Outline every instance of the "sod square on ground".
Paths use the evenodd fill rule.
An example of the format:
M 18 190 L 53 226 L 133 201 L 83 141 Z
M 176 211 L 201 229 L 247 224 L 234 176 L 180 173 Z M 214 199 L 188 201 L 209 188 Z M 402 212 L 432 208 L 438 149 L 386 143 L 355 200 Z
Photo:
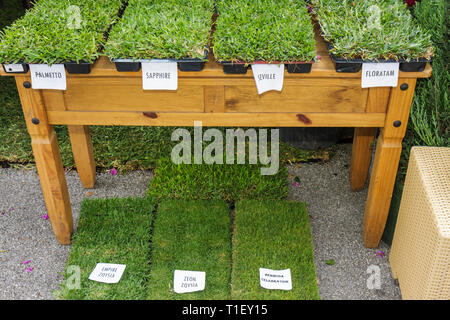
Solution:
M 233 250 L 232 287 L 231 295 L 232 299 L 260 300 L 265 299 L 301 300 L 320 299 L 318 292 L 314 261 L 313 246 L 307 211 L 304 203 L 284 201 L 268 201 L 244 200 L 237 202 L 234 215 L 234 229 L 232 246 Z M 259 268 L 265 268 L 275 270 L 291 269 L 292 285 L 292 291 L 268 290 L 261 287 L 259 277 Z
M 212 200 L 208 201 L 196 200 L 165 200 L 160 203 L 155 221 L 152 241 L 153 249 L 151 261 L 151 272 L 148 291 L 148 299 L 164 300 L 171 299 L 230 299 L 231 249 L 231 221 L 229 205 L 225 201 Z M 173 291 L 173 279 L 175 270 L 206 271 L 206 283 L 205 290 L 191 293 L 178 294 Z
M 111 198 L 94 200 L 88 199 L 83 201 L 78 227 L 73 237 L 72 247 L 66 267 L 66 279 L 58 296 L 64 299 L 98 299 L 102 300 L 119 299 L 145 299 L 148 278 L 150 271 L 150 232 L 155 201 L 150 198 Z M 105 263 L 126 264 L 126 269 L 119 283 L 115 284 L 107 284 L 88 280 L 89 275 L 94 269 L 97 263 Z M 70 288 L 71 282 L 70 278 L 73 274 L 73 269 L 67 269 L 71 266 L 79 266 L 81 273 L 80 288 Z

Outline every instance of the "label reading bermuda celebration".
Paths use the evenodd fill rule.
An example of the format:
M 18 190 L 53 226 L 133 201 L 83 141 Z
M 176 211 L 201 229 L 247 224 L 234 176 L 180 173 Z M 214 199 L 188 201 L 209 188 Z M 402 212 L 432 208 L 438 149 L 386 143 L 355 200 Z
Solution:
M 290 269 L 282 270 L 275 270 L 260 268 L 260 284 L 263 288 L 267 289 L 278 290 L 292 290 L 292 286 L 291 275 Z
M 32 85 L 32 89 L 45 89 L 62 90 L 66 90 L 66 76 L 65 69 L 63 64 L 56 64 L 51 66 L 42 64 L 30 64 L 30 69 Z
M 185 293 L 192 292 L 201 291 L 205 289 L 205 283 L 206 273 L 204 272 L 195 271 L 175 270 L 174 275 L 174 291 L 177 293 Z
M 267 91 L 274 90 L 278 91 L 282 91 L 284 79 L 284 64 L 276 65 L 278 64 L 253 64 L 252 69 L 254 76 L 255 83 L 257 88 L 258 94 L 261 94 Z
M 90 275 L 89 279 L 94 281 L 106 283 L 118 283 L 121 278 L 124 271 L 127 265 L 120 264 L 98 263 L 95 268 Z
M 177 90 L 178 82 L 178 72 L 177 63 L 168 61 L 160 62 L 162 61 L 154 62 L 143 62 L 142 65 L 143 87 L 144 90 Z
M 362 88 L 377 87 L 396 87 L 398 82 L 399 70 L 399 63 L 363 63 L 362 68 Z

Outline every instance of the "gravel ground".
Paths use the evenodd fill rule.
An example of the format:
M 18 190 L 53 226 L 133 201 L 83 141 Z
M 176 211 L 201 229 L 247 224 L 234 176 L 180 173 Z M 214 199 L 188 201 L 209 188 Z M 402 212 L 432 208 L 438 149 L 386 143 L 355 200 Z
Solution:
M 40 186 L 38 175 L 32 170 L 0 169 L 0 282 L 0 299 L 53 299 L 53 291 L 58 289 L 70 250 L 70 246 L 60 246 L 54 237 L 49 220 L 44 220 L 41 216 L 47 214 Z M 97 174 L 96 188 L 88 191 L 82 187 L 76 171 L 69 171 L 66 176 L 72 207 L 75 229 L 77 224 L 82 200 L 87 197 L 92 198 L 144 196 L 153 173 L 140 171 L 124 175 L 113 176 L 108 173 Z M 21 262 L 32 259 L 30 263 L 22 266 Z M 32 271 L 27 274 L 26 269 L 32 267 Z
M 319 291 L 322 299 L 401 299 L 400 291 L 392 278 L 387 256 L 390 249 L 382 243 L 379 249 L 385 252 L 386 256 L 382 258 L 376 257 L 377 249 L 365 249 L 361 233 L 367 188 L 360 192 L 351 192 L 349 185 L 349 169 L 351 144 L 338 145 L 337 154 L 327 163 L 303 164 L 289 168 L 290 174 L 298 176 L 301 180 L 299 187 L 290 184 L 289 198 L 306 202 L 311 219 L 311 225 L 315 250 L 316 269 L 319 282 Z M 46 212 L 37 174 L 32 170 L 0 169 L 0 299 L 53 299 L 53 291 L 58 288 L 69 252 L 71 246 L 62 246 L 58 244 L 53 235 L 49 221 L 41 218 Z M 112 176 L 108 173 L 98 174 L 96 188 L 92 190 L 83 189 L 76 172 L 72 171 L 66 174 L 73 211 L 75 229 L 77 224 L 82 198 L 140 196 L 144 195 L 152 176 L 152 172 L 135 172 L 125 175 Z M 381 289 L 368 289 L 366 284 L 371 274 L 367 273 L 368 266 L 380 267 Z M 334 259 L 336 264 L 329 266 L 325 262 L 330 259 Z M 29 264 L 22 265 L 21 261 L 32 260 Z M 25 271 L 30 267 L 34 269 L 30 272 Z
M 315 259 L 317 276 L 319 281 L 319 292 L 322 299 L 370 300 L 391 299 L 401 299 L 400 289 L 392 277 L 388 259 L 389 247 L 381 241 L 378 249 L 367 249 L 362 238 L 363 219 L 368 186 L 368 181 L 364 190 L 357 192 L 351 190 L 349 182 L 349 169 L 352 144 L 340 144 L 336 154 L 328 163 L 308 163 L 289 167 L 289 176 L 297 176 L 300 180 L 298 187 L 290 183 L 289 199 L 306 202 L 309 215 L 315 251 Z M 380 280 L 380 289 L 369 289 L 367 283 L 373 284 L 371 276 L 375 275 L 376 270 L 379 270 Z M 381 258 L 377 256 L 378 250 L 384 251 L 385 256 Z M 327 265 L 326 261 L 331 259 L 335 260 L 335 265 Z

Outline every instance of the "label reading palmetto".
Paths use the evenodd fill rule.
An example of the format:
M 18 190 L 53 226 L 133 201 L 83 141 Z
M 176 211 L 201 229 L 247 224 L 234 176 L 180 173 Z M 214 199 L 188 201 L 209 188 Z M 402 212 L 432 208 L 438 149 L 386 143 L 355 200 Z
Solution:
M 67 85 L 65 69 L 63 64 L 56 64 L 51 66 L 43 64 L 30 64 L 30 70 L 32 86 L 33 89 L 45 89 L 62 90 L 66 90 Z

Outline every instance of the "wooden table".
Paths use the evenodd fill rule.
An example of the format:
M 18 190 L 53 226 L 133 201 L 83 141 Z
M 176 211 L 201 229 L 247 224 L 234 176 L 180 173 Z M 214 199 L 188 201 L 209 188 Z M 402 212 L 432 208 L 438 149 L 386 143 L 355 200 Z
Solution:
M 323 59 L 314 65 L 310 74 L 285 74 L 283 91 L 258 95 L 251 70 L 246 75 L 232 75 L 224 74 L 221 67 L 210 58 L 202 72 L 179 72 L 178 91 L 143 91 L 140 71 L 119 73 L 105 56 L 97 60 L 90 75 L 67 75 L 67 91 L 29 89 L 30 73 L 15 75 L 28 131 L 31 137 L 33 151 L 46 205 L 55 236 L 61 244 L 69 244 L 73 230 L 72 211 L 58 144 L 52 125 L 67 125 L 77 169 L 82 185 L 86 188 L 93 188 L 95 184 L 95 165 L 89 125 L 193 126 L 194 121 L 202 121 L 204 126 L 265 127 L 355 127 L 350 173 L 350 185 L 353 190 L 361 190 L 365 184 L 371 159 L 371 145 L 377 128 L 382 128 L 378 139 L 365 210 L 363 234 L 366 247 L 377 247 L 383 232 L 389 208 L 411 104 L 417 78 L 429 77 L 432 73 L 429 64 L 423 72 L 413 73 L 400 72 L 398 87 L 361 89 L 361 73 L 336 73 L 322 38 L 316 36 L 318 53 Z M 6 76 L 2 69 L 0 75 Z

